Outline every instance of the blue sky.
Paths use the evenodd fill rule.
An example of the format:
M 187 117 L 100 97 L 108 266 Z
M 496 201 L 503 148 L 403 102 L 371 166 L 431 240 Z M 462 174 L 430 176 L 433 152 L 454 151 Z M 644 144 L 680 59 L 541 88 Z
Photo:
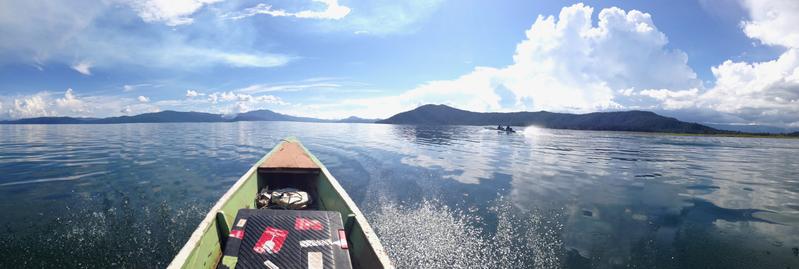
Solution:
M 104 117 L 166 110 L 199 111 L 230 114 L 262 108 L 289 114 L 325 118 L 343 118 L 351 115 L 378 119 L 428 103 L 441 103 L 476 111 L 542 110 L 581 113 L 597 111 L 641 109 L 705 123 L 761 124 L 799 128 L 799 31 L 799 4 L 794 1 L 682 1 L 677 4 L 665 1 L 413 1 L 279 0 L 199 0 L 15 1 L 0 2 L 0 119 L 45 116 Z

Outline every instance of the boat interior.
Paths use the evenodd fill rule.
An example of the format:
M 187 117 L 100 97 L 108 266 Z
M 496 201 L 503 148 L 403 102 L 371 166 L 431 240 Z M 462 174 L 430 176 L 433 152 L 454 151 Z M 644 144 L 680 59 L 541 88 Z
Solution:
M 256 198 L 261 191 L 285 188 L 294 188 L 308 193 L 311 202 L 304 210 L 338 211 L 341 215 L 349 244 L 349 252 L 353 268 L 392 268 L 391 264 L 379 241 L 364 217 L 337 181 L 329 173 L 324 166 L 297 141 L 284 140 L 254 166 L 228 191 L 212 209 L 170 266 L 174 265 L 182 258 L 184 263 L 176 268 L 215 268 L 222 256 L 224 246 L 239 209 L 246 208 L 250 209 L 257 208 Z

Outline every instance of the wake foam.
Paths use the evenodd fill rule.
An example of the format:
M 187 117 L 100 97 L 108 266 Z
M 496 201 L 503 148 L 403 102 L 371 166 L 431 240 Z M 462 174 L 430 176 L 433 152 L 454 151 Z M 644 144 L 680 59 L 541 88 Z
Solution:
M 496 223 L 475 214 L 479 209 L 472 209 L 465 211 L 451 208 L 435 200 L 425 200 L 412 207 L 389 202 L 382 203 L 369 219 L 394 263 L 397 268 L 560 268 L 564 251 L 560 236 L 563 227 L 559 211 L 546 212 L 539 210 L 525 211 L 515 208 L 506 199 L 497 199 L 489 210 Z

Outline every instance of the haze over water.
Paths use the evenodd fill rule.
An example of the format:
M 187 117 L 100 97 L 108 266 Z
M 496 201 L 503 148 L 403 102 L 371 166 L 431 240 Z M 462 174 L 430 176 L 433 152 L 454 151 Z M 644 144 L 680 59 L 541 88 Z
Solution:
M 398 268 L 444 267 L 483 268 L 799 268 L 799 140 L 678 136 L 613 132 L 568 131 L 528 128 L 516 135 L 499 134 L 481 127 L 267 122 L 132 124 L 108 125 L 0 125 L 0 210 L 6 215 L 0 219 L 0 267 L 162 268 L 169 262 L 213 204 L 252 165 L 284 137 L 296 136 L 324 163 L 366 215 Z

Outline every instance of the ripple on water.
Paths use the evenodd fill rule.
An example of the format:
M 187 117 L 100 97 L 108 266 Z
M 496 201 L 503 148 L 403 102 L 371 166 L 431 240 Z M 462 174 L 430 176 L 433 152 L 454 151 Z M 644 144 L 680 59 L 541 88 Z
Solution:
M 101 175 L 108 174 L 107 170 L 95 172 L 69 176 L 59 177 L 46 178 L 30 180 L 22 181 L 9 182 L 0 184 L 0 187 L 19 185 L 37 183 L 41 183 L 61 181 L 69 181 L 78 180 L 84 178 L 88 178 Z
M 209 208 L 236 179 L 283 137 L 295 135 L 329 168 L 368 217 L 399 268 L 459 267 L 496 268 L 676 267 L 775 268 L 799 268 L 797 226 L 799 182 L 793 172 L 799 170 L 798 140 L 689 137 L 527 128 L 514 136 L 484 130 L 480 127 L 324 124 L 273 122 L 165 124 L 131 124 L 92 126 L 0 126 L 0 185 L 0 207 L 6 214 L 0 223 L 0 268 L 28 267 L 159 268 L 168 263 Z M 556 208 L 572 208 L 566 214 Z

